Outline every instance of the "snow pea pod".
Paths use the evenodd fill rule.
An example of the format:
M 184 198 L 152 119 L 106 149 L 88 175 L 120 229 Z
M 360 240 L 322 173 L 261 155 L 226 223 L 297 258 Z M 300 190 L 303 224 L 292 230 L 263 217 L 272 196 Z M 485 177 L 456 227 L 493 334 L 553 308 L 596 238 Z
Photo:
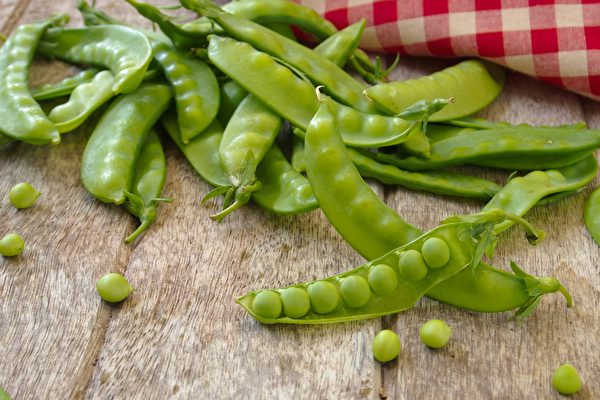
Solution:
M 526 156 L 528 155 L 519 156 L 496 158 L 490 158 L 478 160 L 472 163 L 476 165 L 513 171 L 517 170 L 524 171 L 528 171 L 543 170 L 561 168 L 571 165 L 585 159 L 595 152 L 593 150 L 584 150 L 580 151 L 570 152 L 550 157 L 546 156 Z
M 365 155 L 353 149 L 349 148 L 347 150 L 350 158 L 362 176 L 374 178 L 386 184 L 394 184 L 416 190 L 423 190 L 438 194 L 485 199 L 489 199 L 502 188 L 495 183 L 481 178 L 448 171 L 432 171 L 414 172 L 404 171 L 391 165 L 382 164 Z
M 171 199 L 160 198 L 166 179 L 166 160 L 163 148 L 159 138 L 155 130 L 151 128 L 147 137 L 137 158 L 132 182 L 131 191 L 132 194 L 124 204 L 126 209 L 131 213 L 140 219 L 141 224 L 133 233 L 126 238 L 126 243 L 131 243 L 153 223 L 157 219 L 156 211 L 158 202 L 170 202 Z
M 588 230 L 592 237 L 599 246 L 600 244 L 600 189 L 596 188 L 589 197 L 586 201 L 584 211 L 584 218 L 585 224 Z
M 238 303 L 252 316 L 259 321 L 265 323 L 319 324 L 341 322 L 377 317 L 403 311 L 412 307 L 429 289 L 446 280 L 474 263 L 478 263 L 478 248 L 481 242 L 478 233 L 485 231 L 486 227 L 504 219 L 505 215 L 500 209 L 463 219 L 459 217 L 449 219 L 436 228 L 424 234 L 407 244 L 350 271 L 327 278 L 277 289 L 251 292 L 237 299 Z M 447 256 L 436 265 L 430 264 L 425 265 L 425 274 L 416 278 L 409 274 L 404 259 L 409 253 L 420 257 L 424 244 L 433 238 L 447 250 Z
M 139 86 L 143 79 L 145 73 L 152 58 L 152 50 L 148 39 L 141 33 L 131 28 L 115 25 L 99 25 L 82 28 L 52 29 L 47 31 L 39 45 L 38 51 L 45 55 L 59 58 L 71 62 L 106 67 L 111 70 L 116 79 L 112 89 L 115 94 L 132 92 Z
M 37 23 L 20 25 L 2 46 L 0 53 L 0 98 L 3 102 L 0 106 L 0 133 L 15 139 L 34 144 L 60 143 L 60 135 L 57 129 L 47 117 L 39 105 L 32 96 L 28 88 L 29 70 L 36 48 L 39 44 L 40 39 L 50 26 L 64 23 L 69 18 L 64 15 L 59 15 Z
M 86 83 L 92 80 L 100 70 L 96 68 L 89 68 L 55 83 L 45 84 L 31 89 L 31 93 L 36 101 L 51 99 L 64 96 L 70 95 L 75 88 L 81 84 Z
M 182 0 L 180 4 L 193 11 L 211 18 L 230 35 L 240 40 L 248 43 L 257 49 L 271 55 L 296 68 L 314 82 L 325 87 L 325 91 L 337 100 L 364 112 L 375 112 L 376 108 L 362 94 L 365 87 L 334 63 L 306 47 L 292 40 L 286 38 L 264 27 L 249 20 L 226 13 L 212 3 L 204 0 Z
M 318 202 L 330 222 L 347 242 L 358 252 L 369 259 L 374 259 L 397 247 L 397 243 L 408 243 L 420 236 L 421 232 L 403 219 L 393 210 L 383 203 L 364 181 L 350 159 L 343 142 L 336 129 L 336 121 L 328 102 L 323 102 L 308 127 L 305 137 L 306 172 Z
M 226 125 L 237 107 L 246 96 L 249 93 L 235 81 L 231 80 L 220 86 L 220 103 L 217 118 L 222 125 Z
M 556 157 L 575 152 L 592 151 L 600 146 L 600 131 L 567 128 L 533 127 L 527 128 L 508 127 L 492 129 L 479 130 L 464 134 L 454 136 L 432 143 L 431 152 L 429 159 L 424 159 L 413 156 L 401 158 L 393 155 L 379 153 L 376 157 L 380 161 L 392 164 L 404 169 L 413 170 L 424 170 L 475 162 L 489 158 L 495 158 L 516 156 L 525 157 Z
M 297 214 L 313 210 L 318 207 L 317 201 L 312 191 L 311 185 L 306 177 L 294 170 L 277 144 L 273 144 L 264 156 L 263 161 L 257 166 L 256 175 L 259 181 L 263 183 L 258 191 L 252 193 L 253 200 L 263 208 L 273 213 L 283 215 Z
M 81 169 L 81 178 L 84 186 L 89 193 L 103 202 L 112 203 L 119 205 L 135 196 L 130 192 L 135 171 L 136 160 L 149 131 L 169 104 L 171 97 L 171 91 L 167 85 L 156 83 L 145 83 L 133 92 L 119 97 L 111 105 L 101 118 L 90 137 L 83 154 Z
M 365 90 L 365 94 L 386 112 L 396 114 L 417 101 L 424 99 L 430 101 L 436 98 L 454 98 L 456 101 L 431 117 L 431 121 L 441 121 L 459 118 L 476 112 L 488 105 L 500 94 L 504 83 L 504 71 L 499 67 L 476 60 L 468 60 L 430 75 L 415 79 L 385 83 L 373 86 Z
M 365 19 L 360 21 L 349 26 L 333 34 L 315 47 L 313 50 L 337 65 L 343 67 L 357 49 L 363 33 L 366 23 Z
M 86 118 L 106 102 L 111 99 L 114 95 L 112 88 L 114 84 L 114 77 L 110 71 L 102 71 L 95 75 L 91 81 L 81 84 L 74 89 L 68 101 L 53 108 L 48 115 L 49 119 L 54 123 L 60 133 L 72 131 L 84 122 Z

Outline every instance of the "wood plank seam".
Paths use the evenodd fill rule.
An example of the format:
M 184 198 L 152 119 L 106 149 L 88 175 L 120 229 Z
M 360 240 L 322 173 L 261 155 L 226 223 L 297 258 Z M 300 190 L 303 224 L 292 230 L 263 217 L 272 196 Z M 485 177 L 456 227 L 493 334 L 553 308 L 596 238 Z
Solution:
M 20 0 L 17 4 L 13 11 L 8 18 L 2 29 L 2 33 L 8 36 L 13 31 L 20 21 L 24 15 L 27 10 L 31 0 Z

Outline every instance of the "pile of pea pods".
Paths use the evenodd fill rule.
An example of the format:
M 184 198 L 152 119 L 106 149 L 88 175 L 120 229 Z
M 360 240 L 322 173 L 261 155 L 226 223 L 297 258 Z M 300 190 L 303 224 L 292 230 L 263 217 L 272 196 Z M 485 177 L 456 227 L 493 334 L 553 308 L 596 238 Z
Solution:
M 363 20 L 340 31 L 315 11 L 288 0 L 249 0 L 232 2 L 219 7 L 207 0 L 181 0 L 181 6 L 199 15 L 186 23 L 147 3 L 125 0 L 161 30 L 155 31 L 127 25 L 82 1 L 77 5 L 86 26 L 66 27 L 67 16 L 54 16 L 40 22 L 20 26 L 4 43 L 0 57 L 0 94 L 7 104 L 0 111 L 0 146 L 15 140 L 37 145 L 60 143 L 61 134 L 72 131 L 93 115 L 102 112 L 82 156 L 81 181 L 88 192 L 101 201 L 121 205 L 141 221 L 139 228 L 125 239 L 131 243 L 157 219 L 157 204 L 171 201 L 161 196 L 166 176 L 166 161 L 159 133 L 164 131 L 203 179 L 214 187 L 201 202 L 222 197 L 222 209 L 211 217 L 218 222 L 251 200 L 270 212 L 289 216 L 320 208 L 337 231 L 368 263 L 336 276 L 277 289 L 253 291 L 239 298 L 237 302 L 261 323 L 315 324 L 370 318 L 408 309 L 424 295 L 466 309 L 485 312 L 516 310 L 514 318 L 528 317 L 546 293 L 562 292 L 570 306 L 570 293 L 555 278 L 530 276 L 514 263 L 510 272 L 490 266 L 482 260 L 492 255 L 500 233 L 516 224 L 525 229 L 529 243 L 536 244 L 545 236 L 521 217 L 535 205 L 551 202 L 583 189 L 598 173 L 594 151 L 600 147 L 600 131 L 586 129 L 585 125 L 547 126 L 514 125 L 470 117 L 497 98 L 505 84 L 502 68 L 476 60 L 467 60 L 423 78 L 388 83 L 387 70 L 358 48 L 365 25 Z M 409 224 L 374 193 L 363 178 L 444 195 L 477 198 L 487 202 L 479 214 L 449 218 L 429 233 Z M 36 54 L 90 68 L 62 81 L 29 89 L 28 84 L 29 67 Z M 465 164 L 521 171 L 503 187 L 482 178 L 446 169 Z M 585 221 L 594 238 L 600 242 L 600 192 L 595 192 L 585 207 Z M 311 35 L 318 44 L 313 49 L 297 41 L 291 25 Z M 45 113 L 38 102 L 68 96 L 68 100 Z

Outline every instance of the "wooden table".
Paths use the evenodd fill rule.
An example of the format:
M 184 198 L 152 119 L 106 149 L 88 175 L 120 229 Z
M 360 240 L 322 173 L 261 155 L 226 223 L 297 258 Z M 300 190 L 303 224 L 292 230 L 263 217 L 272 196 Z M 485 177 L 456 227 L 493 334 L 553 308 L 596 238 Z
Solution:
M 22 257 L 0 259 L 0 384 L 16 399 L 53 399 L 76 398 L 113 399 L 218 398 L 419 399 L 560 398 L 550 384 L 553 369 L 567 361 L 577 366 L 585 383 L 577 398 L 600 398 L 600 251 L 583 226 L 582 207 L 590 188 L 550 206 L 535 208 L 527 218 L 549 234 L 540 247 L 532 248 L 513 230 L 505 236 L 494 263 L 504 267 L 513 259 L 533 274 L 557 276 L 572 292 L 576 305 L 568 310 L 559 294 L 546 297 L 537 311 L 522 324 L 507 321 L 509 314 L 479 314 L 458 309 L 423 298 L 413 310 L 383 318 L 328 326 L 263 326 L 248 316 L 233 300 L 248 290 L 279 286 L 331 275 L 363 263 L 318 211 L 294 217 L 277 217 L 251 204 L 217 225 L 207 217 L 220 206 L 214 202 L 202 208 L 198 201 L 211 188 L 199 178 L 172 144 L 165 140 L 169 173 L 164 195 L 175 198 L 172 204 L 161 206 L 157 222 L 136 245 L 125 245 L 122 239 L 138 225 L 124 209 L 100 203 L 85 192 L 79 180 L 80 160 L 90 125 L 64 136 L 62 145 L 53 147 L 16 144 L 0 149 L 0 235 L 16 230 L 28 243 Z M 561 124 L 586 121 L 590 127 L 600 128 L 600 105 L 518 74 L 509 74 L 504 94 L 482 115 L 491 119 L 538 124 Z M 483 205 L 479 202 L 374 185 L 385 201 L 411 222 L 427 230 L 451 214 L 476 212 Z M 70 12 L 75 24 L 80 24 L 74 1 L 0 0 L 0 25 L 6 34 L 22 23 L 37 20 L 53 12 Z M 99 300 L 94 282 L 109 270 L 123 273 L 138 290 L 123 303 L 113 307 Z M 398 360 L 382 365 L 373 360 L 370 349 L 372 337 L 383 328 L 394 329 L 401 337 L 404 349 Z M 447 348 L 436 351 L 425 348 L 418 340 L 418 326 L 430 318 L 441 318 L 451 325 L 455 334 Z M 16 211 L 5 196 L 12 185 L 27 180 L 44 193 L 34 208 Z M 445 61 L 403 59 L 393 76 L 403 78 L 428 73 L 449 64 Z M 56 80 L 72 70 L 58 63 L 37 63 L 33 73 L 35 81 Z M 98 1 L 98 6 L 132 22 L 141 20 L 130 7 L 119 1 Z M 508 175 L 487 171 L 486 176 L 501 183 Z

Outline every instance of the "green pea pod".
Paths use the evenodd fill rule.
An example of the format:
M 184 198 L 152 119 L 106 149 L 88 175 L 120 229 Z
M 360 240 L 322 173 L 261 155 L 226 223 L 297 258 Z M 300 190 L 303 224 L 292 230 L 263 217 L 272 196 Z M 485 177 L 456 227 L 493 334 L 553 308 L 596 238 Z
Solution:
M 537 204 L 543 197 L 562 192 L 569 192 L 580 188 L 588 184 L 597 175 L 598 167 L 595 156 L 591 155 L 579 162 L 558 170 L 534 171 L 524 176 L 512 178 L 486 205 L 483 210 L 499 208 L 519 215 L 523 215 Z M 509 221 L 495 227 L 496 234 L 505 230 L 512 225 Z
M 57 15 L 42 22 L 20 25 L 11 36 L 7 38 L 0 52 L 0 98 L 2 102 L 0 109 L 0 133 L 15 139 L 34 144 L 60 143 L 60 134 L 54 125 L 50 122 L 41 108 L 32 96 L 28 88 L 29 70 L 36 48 L 42 36 L 50 26 L 62 24 L 68 20 L 68 15 Z
M 99 25 L 81 28 L 53 29 L 47 31 L 39 45 L 38 51 L 45 55 L 59 58 L 74 63 L 94 65 L 109 68 L 115 77 L 113 88 L 115 94 L 131 92 L 137 88 L 144 78 L 144 74 L 152 58 L 152 50 L 148 39 L 141 33 L 131 28 L 115 25 Z
M 6 391 L 0 387 L 0 400 L 11 400 L 10 397 Z
M 59 97 L 70 95 L 75 88 L 81 84 L 89 82 L 101 71 L 96 68 L 89 68 L 55 83 L 45 84 L 31 89 L 31 93 L 36 101 L 52 99 Z
M 376 112 L 376 108 L 361 94 L 365 87 L 334 63 L 306 47 L 292 40 L 286 38 L 264 27 L 249 20 L 224 12 L 210 1 L 200 0 L 182 0 L 181 4 L 188 9 L 211 18 L 230 35 L 240 40 L 248 43 L 257 49 L 271 55 L 296 68 L 314 82 L 325 87 L 325 91 L 337 100 L 364 112 Z
M 425 170 L 481 161 L 487 158 L 514 157 L 535 157 L 552 159 L 577 152 L 592 151 L 600 147 L 600 131 L 579 129 L 540 127 L 530 128 L 508 127 L 503 128 L 480 130 L 465 134 L 450 137 L 432 144 L 431 153 L 428 159 L 411 156 L 402 158 L 388 154 L 379 153 L 376 158 L 382 162 L 395 165 L 402 169 L 415 170 Z
M 444 121 L 444 124 L 448 124 L 453 126 L 477 129 L 488 129 L 513 126 L 511 127 L 532 127 L 528 124 L 520 124 L 514 125 L 504 121 L 492 121 L 481 118 L 467 116 L 459 119 L 454 120 L 450 120 Z M 556 126 L 562 128 L 585 129 L 587 128 L 586 122 L 580 122 L 573 124 L 567 124 Z
M 329 102 L 323 102 L 308 127 L 305 138 L 306 172 L 318 202 L 330 222 L 347 242 L 361 254 L 372 260 L 396 247 L 396 243 L 407 243 L 420 236 L 421 232 L 409 224 L 393 210 L 383 203 L 367 184 L 362 179 L 358 171 L 351 161 L 341 138 L 336 129 L 336 121 L 330 107 Z
M 416 190 L 423 190 L 437 194 L 466 197 L 485 199 L 489 199 L 502 188 L 495 183 L 481 178 L 448 171 L 434 171 L 414 172 L 404 171 L 393 166 L 379 163 L 368 156 L 361 153 L 353 149 L 349 148 L 347 150 L 350 158 L 362 176 L 374 178 L 385 184 L 394 184 Z
M 569 152 L 551 157 L 545 155 L 539 156 L 528 156 L 526 153 L 521 156 L 482 159 L 472 162 L 476 165 L 513 171 L 517 170 L 522 171 L 530 171 L 562 168 L 576 163 L 587 158 L 594 153 L 594 150 L 584 150 L 580 151 Z
M 273 213 L 283 215 L 297 214 L 313 210 L 318 207 L 317 201 L 313 194 L 311 186 L 307 178 L 292 168 L 277 144 L 273 144 L 264 156 L 263 160 L 258 166 L 256 173 L 257 178 L 262 184 L 259 190 L 253 192 L 252 196 L 253 200 L 263 208 Z
M 436 98 L 454 98 L 456 101 L 431 117 L 431 121 L 441 121 L 459 118 L 476 112 L 488 105 L 500 94 L 504 83 L 504 71 L 499 67 L 476 60 L 468 60 L 430 75 L 415 79 L 379 84 L 365 90 L 366 95 L 385 111 L 394 115 L 399 113 L 419 100 L 425 100 L 430 101 Z
M 584 214 L 584 218 L 585 224 L 588 230 L 592 237 L 599 246 L 600 244 L 600 189 L 596 188 L 591 194 L 587 200 L 585 204 Z
M 305 154 L 304 144 L 304 140 L 298 136 L 294 136 L 293 139 L 291 160 L 291 164 L 296 171 L 302 173 L 306 171 Z
M 163 148 L 159 138 L 155 130 L 151 129 L 136 161 L 135 170 L 133 177 L 131 193 L 132 194 L 124 204 L 127 210 L 140 219 L 141 224 L 131 235 L 126 238 L 126 243 L 131 243 L 155 221 L 156 215 L 157 203 L 162 202 L 171 202 L 171 199 L 160 198 L 166 179 L 166 160 Z
M 186 143 L 205 129 L 217 115 L 219 103 L 219 88 L 215 75 L 207 64 L 199 59 L 185 54 L 164 43 L 155 40 L 151 41 L 154 53 L 154 58 L 160 65 L 164 72 L 166 78 L 173 88 L 178 116 L 178 121 L 183 142 Z
M 48 116 L 61 133 L 71 131 L 76 128 L 84 122 L 86 118 L 106 102 L 112 98 L 114 94 L 112 90 L 114 83 L 114 78 L 111 72 L 107 71 L 101 71 L 91 81 L 81 84 L 74 89 L 68 101 L 52 109 Z
M 131 190 L 135 169 L 136 159 L 146 139 L 148 132 L 169 104 L 171 97 L 171 91 L 167 85 L 156 83 L 147 83 L 142 85 L 132 93 L 121 96 L 115 100 L 101 118 L 91 135 L 87 144 L 82 158 L 81 177 L 83 184 L 88 192 L 103 202 L 112 203 L 119 205 L 132 197 Z
M 365 19 L 351 25 L 340 31 L 333 34 L 318 45 L 313 49 L 318 53 L 340 67 L 343 67 L 357 49 L 363 33 L 366 23 Z
M 498 210 L 464 218 L 459 217 L 441 225 L 398 248 L 359 267 L 347 272 L 317 281 L 303 283 L 280 289 L 250 292 L 236 300 L 251 315 L 260 322 L 268 323 L 317 324 L 343 322 L 377 317 L 403 311 L 410 308 L 434 286 L 446 280 L 474 263 L 478 263 L 477 252 L 480 243 L 479 233 L 503 219 L 506 214 Z M 425 242 L 433 238 L 441 243 L 447 252 L 443 259 L 429 259 L 442 264 L 426 264 L 421 253 Z M 423 273 L 416 277 L 411 273 L 412 265 L 407 265 L 402 259 L 409 253 L 421 259 Z

